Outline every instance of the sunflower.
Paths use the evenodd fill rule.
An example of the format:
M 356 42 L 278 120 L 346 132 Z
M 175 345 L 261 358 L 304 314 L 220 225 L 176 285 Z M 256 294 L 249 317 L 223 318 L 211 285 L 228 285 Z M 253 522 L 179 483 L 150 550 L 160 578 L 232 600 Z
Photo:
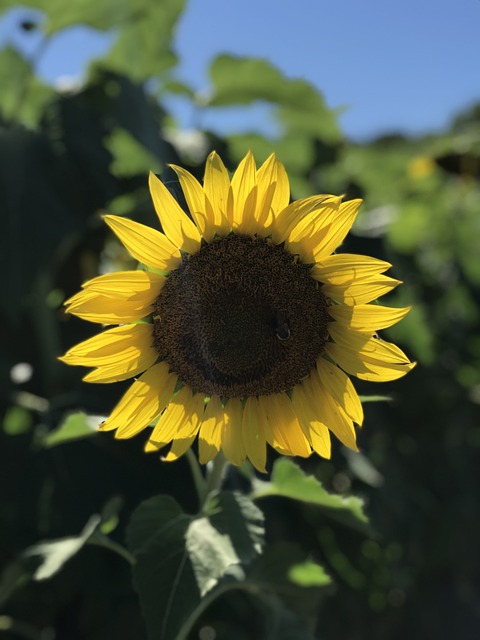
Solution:
M 400 282 L 383 274 L 392 265 L 372 257 L 334 252 L 342 242 L 356 218 L 361 202 L 330 195 L 317 195 L 290 203 L 289 183 L 284 167 L 273 154 L 257 169 L 253 155 L 249 152 L 231 177 L 215 151 L 207 158 L 203 186 L 188 171 L 173 165 L 189 207 L 190 218 L 159 179 L 150 173 L 149 186 L 162 232 L 122 217 L 106 214 L 105 221 L 141 268 L 103 275 L 84 283 L 82 290 L 66 302 L 68 313 L 104 325 L 117 325 L 71 348 L 61 359 L 68 364 L 94 368 L 83 380 L 102 384 L 136 378 L 101 427 L 101 431 L 115 430 L 115 438 L 130 438 L 152 425 L 145 451 L 156 451 L 170 444 L 165 460 L 174 460 L 186 452 L 198 436 L 199 462 L 208 463 L 222 450 L 229 462 L 240 466 L 247 457 L 258 470 L 265 471 L 267 443 L 282 455 L 308 457 L 313 451 L 327 459 L 331 454 L 330 431 L 348 448 L 357 450 L 355 425 L 362 426 L 363 409 L 349 375 L 372 381 L 390 381 L 404 376 L 414 365 L 398 347 L 379 338 L 376 331 L 393 325 L 404 317 L 409 309 L 368 304 L 395 288 Z

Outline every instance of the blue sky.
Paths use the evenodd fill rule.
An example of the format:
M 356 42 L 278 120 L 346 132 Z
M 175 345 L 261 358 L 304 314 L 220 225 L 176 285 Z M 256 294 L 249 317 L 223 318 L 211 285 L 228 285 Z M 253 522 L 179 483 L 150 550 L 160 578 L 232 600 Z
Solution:
M 392 130 L 413 133 L 437 130 L 445 126 L 452 115 L 480 98 L 479 68 L 480 64 L 480 0 L 342 0 L 191 0 L 177 30 L 175 48 L 180 57 L 179 76 L 197 90 L 208 89 L 208 63 L 216 55 L 223 52 L 267 58 L 289 76 L 307 79 L 323 92 L 329 107 L 346 108 L 339 120 L 346 135 L 359 139 Z M 109 39 L 86 29 L 74 29 L 59 35 L 46 52 L 39 68 L 41 75 L 51 83 L 60 76 L 81 74 L 87 60 L 105 50 Z M 241 129 L 247 124 L 260 129 L 266 116 L 263 108 L 236 113 L 220 121 L 220 126 Z M 18 36 L 13 15 L 0 25 L 0 42 L 12 41 L 27 51 L 35 47 L 35 34 Z M 184 126 L 188 126 L 190 114 L 179 107 L 179 114 Z

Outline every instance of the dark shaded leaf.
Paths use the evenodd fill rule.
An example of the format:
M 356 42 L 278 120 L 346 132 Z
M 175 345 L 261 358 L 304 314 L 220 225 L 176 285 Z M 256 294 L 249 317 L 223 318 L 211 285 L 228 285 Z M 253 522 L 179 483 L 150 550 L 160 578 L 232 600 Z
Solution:
M 319 603 L 325 592 L 325 587 L 331 583 L 331 579 L 325 572 L 322 566 L 308 558 L 298 545 L 285 543 L 267 546 L 263 554 L 254 561 L 248 571 L 248 580 L 257 585 L 260 593 L 269 597 L 271 602 L 281 602 L 284 610 L 288 612 L 287 619 L 294 615 L 297 622 L 298 627 L 304 634 L 308 628 L 315 625 Z M 271 613 L 275 616 L 276 605 Z
M 175 638 L 186 621 L 191 619 L 205 594 L 210 592 L 226 581 L 240 581 L 244 579 L 244 564 L 248 564 L 258 551 L 261 540 L 261 512 L 245 498 L 235 494 L 221 493 L 210 506 L 210 514 L 197 517 L 186 515 L 172 498 L 165 496 L 154 497 L 140 505 L 133 515 L 128 530 L 128 544 L 137 561 L 134 570 L 134 582 L 139 595 L 146 620 L 150 638 L 157 640 Z

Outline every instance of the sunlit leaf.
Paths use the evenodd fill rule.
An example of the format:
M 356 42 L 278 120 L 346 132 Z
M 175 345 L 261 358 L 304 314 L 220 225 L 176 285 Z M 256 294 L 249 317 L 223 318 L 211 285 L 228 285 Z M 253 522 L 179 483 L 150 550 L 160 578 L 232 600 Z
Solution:
M 148 174 L 149 170 L 160 172 L 160 162 L 155 158 L 140 144 L 135 139 L 130 133 L 122 129 L 116 129 L 109 137 L 106 141 L 106 146 L 112 154 L 114 158 L 111 166 L 111 170 L 114 175 L 121 177 L 130 177 L 139 174 Z
M 339 139 L 339 134 L 334 113 L 328 109 L 320 92 L 305 80 L 288 78 L 266 59 L 239 57 L 224 54 L 215 58 L 210 67 L 210 75 L 213 86 L 213 92 L 208 104 L 212 106 L 222 106 L 236 104 L 248 104 L 255 101 L 262 100 L 279 106 L 278 116 L 289 128 L 302 131 L 321 139 L 333 141 Z
M 88 415 L 83 412 L 77 412 L 69 415 L 60 423 L 58 427 L 46 435 L 42 443 L 44 447 L 49 448 L 76 440 L 93 436 L 97 431 L 98 426 L 103 418 L 99 416 Z
M 284 609 L 295 615 L 299 628 L 305 629 L 304 625 L 312 625 L 318 616 L 318 605 L 325 592 L 325 588 L 332 582 L 322 566 L 312 561 L 297 544 L 281 542 L 268 545 L 262 554 L 251 565 L 248 572 L 248 579 L 251 583 L 261 585 L 263 594 L 278 598 Z
M 58 572 L 68 560 L 77 554 L 94 532 L 101 520 L 100 516 L 92 516 L 85 526 L 80 535 L 62 539 L 42 542 L 36 545 L 31 547 L 24 552 L 25 557 L 41 557 L 41 563 L 34 573 L 33 578 L 36 580 L 44 580 L 50 578 Z
M 153 2 L 149 0 L 136 0 L 123 5 L 128 8 L 127 19 L 122 22 L 122 26 L 110 52 L 102 60 L 102 65 L 116 72 L 127 75 L 133 80 L 141 82 L 149 78 L 159 75 L 176 64 L 177 58 L 172 47 L 173 30 L 186 5 L 186 0 L 162 0 L 162 2 Z
M 3 421 L 3 429 L 6 434 L 11 435 L 20 435 L 30 430 L 33 424 L 33 418 L 31 412 L 20 406 L 10 406 L 6 412 Z
M 302 587 L 321 587 L 330 584 L 331 579 L 321 565 L 310 560 L 305 561 L 305 562 L 293 565 L 289 569 L 288 575 L 292 582 Z
M 279 458 L 275 463 L 273 468 L 270 483 L 256 479 L 253 484 L 254 488 L 252 498 L 257 499 L 273 496 L 280 496 L 307 503 L 330 510 L 333 514 L 336 510 L 343 515 L 353 516 L 353 521 L 365 525 L 368 521 L 363 509 L 363 503 L 361 499 L 353 496 L 347 497 L 328 493 L 315 477 L 306 475 L 295 463 L 286 458 Z

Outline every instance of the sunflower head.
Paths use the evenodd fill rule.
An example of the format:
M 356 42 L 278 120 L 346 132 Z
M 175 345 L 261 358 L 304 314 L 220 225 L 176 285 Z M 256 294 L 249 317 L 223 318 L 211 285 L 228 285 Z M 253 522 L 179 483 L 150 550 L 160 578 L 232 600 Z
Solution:
M 379 338 L 376 332 L 401 320 L 409 310 L 368 304 L 395 288 L 400 282 L 383 274 L 392 265 L 372 257 L 334 252 L 346 236 L 358 213 L 361 200 L 344 201 L 334 195 L 317 195 L 290 203 L 289 182 L 283 166 L 273 154 L 258 170 L 251 152 L 247 154 L 231 178 L 215 151 L 207 158 L 203 186 L 186 170 L 174 165 L 191 215 L 187 215 L 158 178 L 150 173 L 149 186 L 162 231 L 110 214 L 104 219 L 133 257 L 141 263 L 141 269 L 103 275 L 86 282 L 79 293 L 66 302 L 68 312 L 93 322 L 114 326 L 70 349 L 61 359 L 68 364 L 93 368 L 83 379 L 88 382 L 106 383 L 136 378 L 100 429 L 115 430 L 116 438 L 128 438 L 151 426 L 146 451 L 157 451 L 170 444 L 165 460 L 178 459 L 198 437 L 199 462 L 207 463 L 222 450 L 229 461 L 239 466 L 247 457 L 257 469 L 264 471 L 267 443 L 281 454 L 308 457 L 313 451 L 326 458 L 330 457 L 330 432 L 349 448 L 356 449 L 355 425 L 362 426 L 363 409 L 349 375 L 374 382 L 399 379 L 414 366 L 398 347 Z

